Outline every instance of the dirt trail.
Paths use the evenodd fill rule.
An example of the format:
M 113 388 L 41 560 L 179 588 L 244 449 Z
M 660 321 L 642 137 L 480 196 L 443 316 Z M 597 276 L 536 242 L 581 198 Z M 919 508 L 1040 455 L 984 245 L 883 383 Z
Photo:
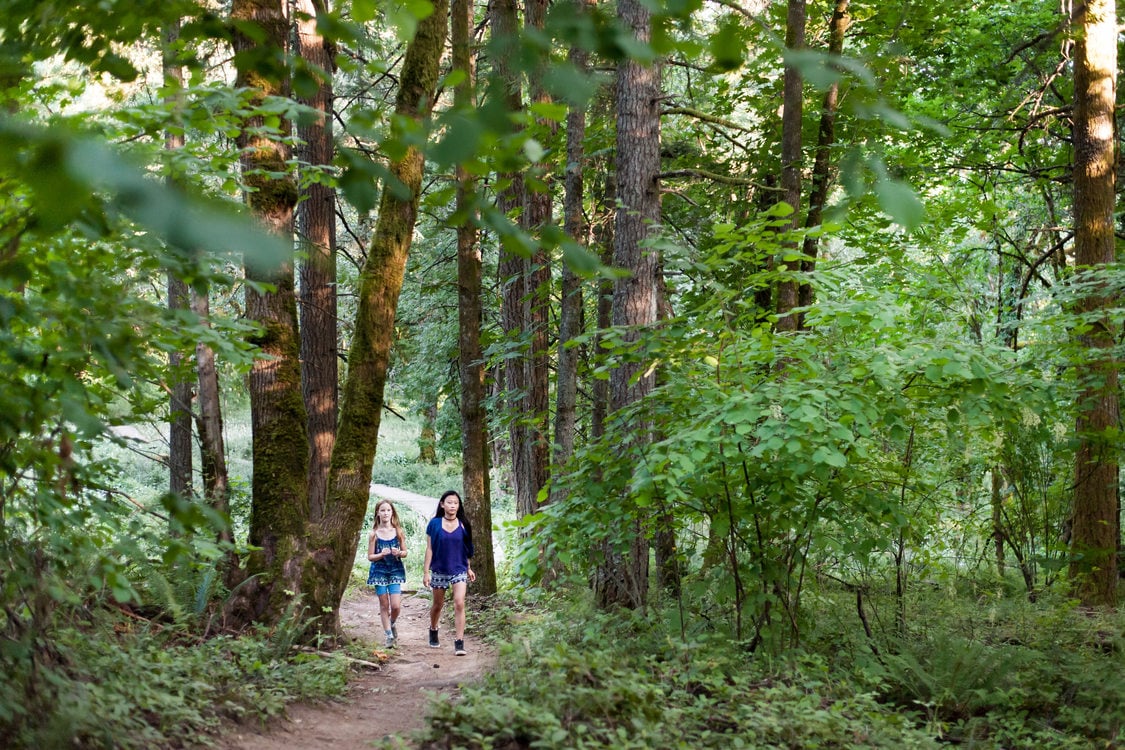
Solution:
M 380 748 L 387 750 L 413 747 L 409 733 L 423 727 L 429 697 L 436 693 L 446 700 L 455 700 L 461 684 L 475 682 L 495 664 L 495 652 L 474 635 L 471 598 L 465 644 L 469 654 L 455 657 L 452 648 L 452 605 L 448 603 L 443 614 L 440 650 L 428 647 L 430 592 L 411 588 L 403 593 L 403 610 L 396 624 L 400 641 L 380 670 L 362 669 L 352 675 L 346 695 L 339 702 L 290 705 L 286 719 L 277 720 L 260 732 L 256 727 L 235 727 L 217 743 L 220 750 L 300 750 L 322 748 L 337 750 Z M 360 643 L 373 662 L 377 660 L 374 651 L 382 651 L 383 639 L 377 599 L 369 588 L 362 587 L 347 595 L 341 605 L 340 618 L 345 633 Z M 372 500 L 382 496 L 415 509 L 426 518 L 432 516 L 437 500 L 381 485 L 372 486 Z

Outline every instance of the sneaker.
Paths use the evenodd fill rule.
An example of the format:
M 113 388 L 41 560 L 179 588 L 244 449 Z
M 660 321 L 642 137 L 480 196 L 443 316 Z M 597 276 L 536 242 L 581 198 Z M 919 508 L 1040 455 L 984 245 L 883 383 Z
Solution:
M 392 621 L 391 624 L 391 635 L 396 641 L 397 639 L 397 629 L 394 621 Z
M 438 634 L 438 630 L 434 629 L 429 629 L 429 646 L 432 648 L 439 648 L 440 646 L 439 638 Z
M 396 643 L 396 639 L 393 635 L 388 633 L 386 637 L 385 648 L 389 649 L 394 648 Z
M 468 654 L 465 649 L 463 640 L 455 640 L 454 649 L 455 655 L 460 656 Z

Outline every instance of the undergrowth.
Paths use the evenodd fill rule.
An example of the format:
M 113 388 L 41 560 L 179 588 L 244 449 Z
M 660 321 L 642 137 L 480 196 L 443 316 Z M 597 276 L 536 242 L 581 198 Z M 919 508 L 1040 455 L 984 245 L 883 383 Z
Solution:
M 1125 720 L 1125 662 L 1120 642 L 1121 624 L 1117 615 L 1078 613 L 1061 602 L 1031 603 L 936 598 L 916 611 L 943 616 L 913 620 L 903 634 L 848 639 L 826 627 L 801 650 L 778 654 L 752 653 L 716 631 L 683 641 L 676 631 L 628 614 L 607 615 L 571 602 L 535 606 L 491 603 L 482 619 L 488 631 L 501 632 L 500 664 L 481 684 L 465 690 L 462 702 L 434 701 L 431 724 L 422 738 L 423 748 L 500 748 L 507 750 L 566 748 L 915 748 L 960 747 L 1014 750 L 1118 747 Z M 505 614 L 507 623 L 492 622 Z
M 938 744 L 907 717 L 879 703 L 874 695 L 861 693 L 829 679 L 822 666 L 809 655 L 799 669 L 784 669 L 718 643 L 682 643 L 636 618 L 617 619 L 581 609 L 568 615 L 546 614 L 523 618 L 512 640 L 500 649 L 500 665 L 478 686 L 465 689 L 460 703 L 434 702 L 431 723 L 422 742 L 424 748 L 616 748 L 773 748 L 857 747 L 932 748 Z
M 291 651 L 277 631 L 199 639 L 182 630 L 168 630 L 105 611 L 91 621 L 55 630 L 49 659 L 6 659 L 8 671 L 0 685 L 0 746 L 8 748 L 113 748 L 122 750 L 209 745 L 213 733 L 230 720 L 264 723 L 284 712 L 285 704 L 302 699 L 322 699 L 343 693 L 348 669 L 344 659 Z M 38 691 L 35 701 L 28 700 L 26 689 Z

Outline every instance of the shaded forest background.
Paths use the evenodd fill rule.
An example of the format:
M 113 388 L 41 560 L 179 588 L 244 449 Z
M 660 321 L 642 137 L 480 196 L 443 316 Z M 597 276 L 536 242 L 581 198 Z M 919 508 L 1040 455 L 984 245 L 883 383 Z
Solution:
M 87 7 L 14 0 L 0 17 L 0 372 L 0 665 L 0 737 L 13 746 L 151 747 L 204 743 L 229 719 L 274 716 L 288 700 L 338 693 L 347 675 L 337 616 L 342 596 L 359 581 L 371 479 L 432 495 L 456 486 L 479 533 L 475 598 L 489 635 L 506 645 L 501 669 L 457 705 L 435 705 L 428 742 L 439 747 L 725 747 L 1115 747 L 1125 718 L 1119 594 L 1121 270 L 1117 263 L 1118 17 L 1115 2 L 893 3 L 817 2 L 446 2 L 114 2 Z

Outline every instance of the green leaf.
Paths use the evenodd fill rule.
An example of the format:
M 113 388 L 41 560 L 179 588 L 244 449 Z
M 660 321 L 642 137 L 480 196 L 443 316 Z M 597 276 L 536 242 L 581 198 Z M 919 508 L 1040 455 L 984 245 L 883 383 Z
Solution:
M 924 207 L 913 190 L 906 183 L 890 178 L 883 178 L 876 181 L 875 192 L 881 209 L 896 222 L 908 230 L 916 229 L 922 222 L 924 217 Z

